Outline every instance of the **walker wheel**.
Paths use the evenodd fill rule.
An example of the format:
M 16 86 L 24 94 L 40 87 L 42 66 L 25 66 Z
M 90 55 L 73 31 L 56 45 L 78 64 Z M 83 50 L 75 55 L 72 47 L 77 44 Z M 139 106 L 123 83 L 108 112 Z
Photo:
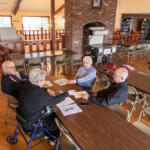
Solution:
M 9 144 L 16 144 L 18 141 L 17 137 L 16 139 L 14 139 L 14 135 L 10 135 L 12 136 L 8 136 L 7 139 L 6 139 Z

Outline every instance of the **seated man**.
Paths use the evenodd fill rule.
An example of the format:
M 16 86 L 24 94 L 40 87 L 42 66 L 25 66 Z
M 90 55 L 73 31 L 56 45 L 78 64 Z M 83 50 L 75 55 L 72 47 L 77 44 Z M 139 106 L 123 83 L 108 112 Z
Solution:
M 43 85 L 45 81 L 46 72 L 38 68 L 34 69 L 33 68 L 29 74 L 29 81 L 25 81 L 23 82 L 20 90 L 19 101 L 17 109 L 18 114 L 24 118 L 27 122 L 33 124 L 37 123 L 41 115 L 41 113 L 44 107 L 48 106 L 52 107 L 58 103 L 62 101 L 67 97 L 68 97 L 71 92 L 71 91 L 63 93 L 57 96 L 54 95 L 56 94 L 52 91 L 46 88 L 42 88 Z M 57 137 L 59 134 L 59 132 L 56 125 L 54 121 L 55 114 L 53 112 L 52 114 L 46 115 L 42 117 L 42 122 L 43 126 L 49 130 L 51 132 Z M 29 131 L 27 132 L 33 131 L 33 127 L 22 123 L 22 125 L 25 131 Z M 44 134 L 40 131 L 39 136 L 40 134 L 40 137 L 46 136 Z M 41 136 L 40 133 L 42 133 L 42 134 Z
M 113 77 L 113 79 L 115 83 L 112 83 L 110 87 L 108 89 L 104 89 L 104 90 L 98 92 L 96 96 L 90 96 L 89 94 L 85 93 L 83 96 L 84 99 L 94 103 L 99 104 L 105 106 L 110 106 L 115 104 L 119 104 L 125 101 L 128 97 L 128 87 L 126 79 L 127 79 L 128 75 L 128 71 L 124 68 L 117 68 L 119 69 L 115 70 Z
M 83 90 L 84 90 L 88 92 L 90 91 L 91 87 L 91 86 L 93 83 L 96 77 L 96 70 L 92 65 L 92 58 L 89 56 L 85 56 L 83 59 L 83 67 L 80 67 L 76 75 L 75 76 L 76 80 L 69 80 L 71 81 L 68 83 L 73 84 L 77 83 Z
M 19 92 L 20 84 L 23 79 L 27 79 L 28 77 L 25 75 L 16 71 L 15 65 L 14 62 L 10 61 L 6 61 L 2 63 L 2 68 L 3 72 L 1 80 L 1 87 L 3 92 L 10 95 L 15 97 L 17 99 L 19 95 Z

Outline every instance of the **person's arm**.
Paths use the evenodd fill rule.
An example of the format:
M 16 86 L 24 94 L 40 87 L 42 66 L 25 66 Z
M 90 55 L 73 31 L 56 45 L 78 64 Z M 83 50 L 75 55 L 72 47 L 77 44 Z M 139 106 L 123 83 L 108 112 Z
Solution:
M 89 80 L 94 79 L 96 76 L 96 70 L 92 69 L 92 70 L 83 76 L 77 79 L 77 81 L 78 83 L 85 82 Z
M 110 106 L 115 104 L 119 104 L 123 102 L 127 99 L 128 95 L 127 90 L 123 91 L 122 89 L 118 90 L 114 93 L 112 95 L 111 93 L 105 94 L 103 96 L 102 91 L 95 96 L 89 97 L 88 101 L 89 99 L 89 101 L 94 103 L 97 104 L 105 106 Z
M 47 89 L 47 92 L 52 96 L 56 96 L 55 92 L 53 90 Z
M 41 92 L 40 93 L 42 94 L 40 94 L 43 98 L 43 102 L 45 106 L 53 106 L 62 101 L 67 97 L 69 96 L 69 93 L 67 92 L 65 92 L 57 96 L 53 96 L 48 93 L 46 88 L 41 88 Z
M 77 82 L 77 78 L 81 76 L 80 75 L 82 70 L 83 69 L 79 68 L 78 71 L 75 76 L 76 79 L 72 80 L 69 81 L 69 84 L 76 84 Z
M 19 88 L 20 90 L 20 85 L 18 83 L 14 82 L 7 76 L 2 76 L 1 83 L 1 88 L 4 93 L 14 96 L 16 98 L 18 98 Z
M 80 67 L 77 72 L 75 76 L 75 78 L 79 78 L 81 74 L 82 70 L 82 67 Z
M 62 101 L 67 97 L 69 96 L 69 93 L 67 92 L 65 92 L 57 96 L 52 97 L 53 100 L 51 102 L 52 105 L 56 105 L 58 103 Z

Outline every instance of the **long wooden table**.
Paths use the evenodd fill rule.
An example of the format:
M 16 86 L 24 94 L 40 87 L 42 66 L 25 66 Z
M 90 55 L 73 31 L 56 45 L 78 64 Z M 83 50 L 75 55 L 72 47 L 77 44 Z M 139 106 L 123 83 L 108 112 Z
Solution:
M 109 108 L 94 104 L 91 103 L 90 106 L 84 107 L 82 105 L 81 109 L 84 111 L 82 113 L 66 116 L 64 117 L 60 111 L 56 112 L 57 115 L 62 122 L 70 132 L 77 142 L 81 147 L 84 150 L 138 150 L 149 150 L 150 146 L 150 137 L 149 137 L 123 119 L 117 114 L 111 110 Z M 61 78 L 61 76 L 59 76 L 54 78 L 50 78 L 50 79 L 54 86 L 51 88 L 55 90 L 59 90 L 68 91 L 69 89 L 73 89 L 80 90 L 76 85 L 68 85 L 60 86 L 54 83 L 55 78 L 56 79 Z M 78 103 L 84 100 L 80 99 L 74 99 L 76 103 Z
M 65 55 L 63 54 L 70 55 L 75 54 L 75 52 L 67 50 L 53 50 L 55 51 L 50 50 L 48 51 L 34 52 L 27 53 L 23 54 L 17 53 L 18 54 L 13 54 L 13 53 L 8 55 L 8 56 L 10 60 L 25 59 L 37 58 L 52 57 L 60 55 Z
M 150 94 L 150 77 L 136 72 L 131 72 L 130 70 L 128 80 L 129 85 L 131 85 L 138 89 L 139 90 L 144 92 Z

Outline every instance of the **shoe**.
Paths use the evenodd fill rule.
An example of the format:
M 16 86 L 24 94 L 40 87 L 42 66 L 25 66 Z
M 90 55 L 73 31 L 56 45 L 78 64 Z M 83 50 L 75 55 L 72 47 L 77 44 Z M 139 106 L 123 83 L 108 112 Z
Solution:
M 50 141 L 50 145 L 53 146 L 57 143 L 56 142 L 51 140 Z
M 49 136 L 44 136 L 44 139 L 47 140 L 49 139 Z

